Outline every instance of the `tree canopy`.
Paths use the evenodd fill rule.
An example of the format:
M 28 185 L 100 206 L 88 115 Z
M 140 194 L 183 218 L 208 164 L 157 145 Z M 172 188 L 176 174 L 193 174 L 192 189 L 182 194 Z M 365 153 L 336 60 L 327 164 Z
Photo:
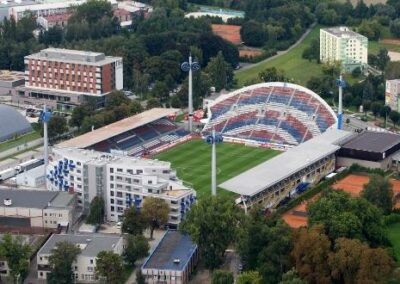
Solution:
M 67 241 L 63 241 L 57 243 L 54 249 L 52 249 L 51 254 L 49 258 L 49 263 L 51 271 L 47 276 L 47 282 L 50 284 L 72 284 L 74 277 L 73 278 L 72 264 L 76 259 L 81 249 L 74 244 Z
M 111 251 L 102 251 L 97 255 L 96 262 L 96 273 L 97 275 L 106 279 L 106 283 L 114 284 L 118 284 L 122 282 L 123 264 L 121 256 Z
M 161 227 L 167 223 L 169 218 L 169 205 L 162 199 L 150 197 L 147 197 L 144 201 L 141 209 L 141 213 L 146 221 L 147 225 L 150 229 L 150 237 L 152 240 L 153 236 L 154 229 Z
M 388 178 L 383 177 L 379 175 L 375 175 L 371 177 L 369 182 L 365 185 L 361 195 L 363 197 L 376 206 L 382 210 L 384 214 L 388 214 L 392 211 L 393 205 L 393 192 L 392 185 Z
M 103 223 L 104 219 L 105 212 L 104 207 L 105 209 L 105 204 L 103 198 L 99 196 L 95 196 L 97 197 L 94 197 L 90 205 L 90 211 L 89 215 L 86 220 L 87 223 L 95 225 L 99 225 L 99 224 Z

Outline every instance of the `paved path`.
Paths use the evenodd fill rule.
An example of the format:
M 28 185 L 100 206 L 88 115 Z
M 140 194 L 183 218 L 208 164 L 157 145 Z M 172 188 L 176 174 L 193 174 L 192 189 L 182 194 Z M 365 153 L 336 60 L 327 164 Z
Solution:
M 282 51 L 278 51 L 276 55 L 272 56 L 254 64 L 251 64 L 244 66 L 240 69 L 235 71 L 235 73 L 240 73 L 249 69 L 251 69 L 258 66 L 270 61 L 287 53 L 299 45 L 312 30 L 315 27 L 316 23 L 313 23 L 299 39 L 292 45 L 287 49 Z

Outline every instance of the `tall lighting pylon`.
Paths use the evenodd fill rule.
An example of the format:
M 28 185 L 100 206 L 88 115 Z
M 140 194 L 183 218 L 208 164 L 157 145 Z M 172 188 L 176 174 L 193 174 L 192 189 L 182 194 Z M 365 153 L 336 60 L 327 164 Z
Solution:
M 192 57 L 193 56 L 189 55 L 189 61 L 187 62 L 182 63 L 181 67 L 182 71 L 187 72 L 189 72 L 189 77 L 188 82 L 189 80 L 188 93 L 188 100 L 189 120 L 189 131 L 192 132 L 193 130 L 193 104 L 192 83 L 192 75 L 193 71 L 196 71 L 200 69 L 200 64 L 196 61 L 192 61 Z
M 217 179 L 217 170 L 216 165 L 217 161 L 216 154 L 216 144 L 218 143 L 222 143 L 223 141 L 223 136 L 215 133 L 215 129 L 212 129 L 212 134 L 206 137 L 206 139 L 207 143 L 212 145 L 211 164 L 211 187 L 212 195 L 216 197 Z
M 343 88 L 347 87 L 346 86 L 346 82 L 343 79 L 341 74 L 339 78 L 339 79 L 336 80 L 336 85 L 337 85 L 339 89 L 339 93 L 338 112 L 338 129 L 342 129 L 343 125 L 343 112 L 342 108 L 343 94 Z
M 47 110 L 46 105 L 44 105 L 43 110 L 40 115 L 40 120 L 43 124 L 44 150 L 44 161 L 45 175 L 46 177 L 46 173 L 48 164 L 48 123 L 51 117 L 51 112 Z

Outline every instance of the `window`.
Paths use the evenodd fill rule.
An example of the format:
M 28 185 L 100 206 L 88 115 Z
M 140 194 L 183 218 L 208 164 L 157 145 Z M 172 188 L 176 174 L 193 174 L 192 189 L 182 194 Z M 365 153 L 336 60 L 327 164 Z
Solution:
M 137 170 L 136 173 L 138 174 L 142 174 L 143 172 L 143 170 Z
M 93 267 L 89 266 L 87 268 L 88 273 L 89 272 L 93 272 Z
M 152 180 L 150 180 L 149 179 L 148 184 L 153 184 Z
M 114 206 L 112 206 L 110 207 L 112 212 L 116 211 L 115 210 Z
M 110 203 L 113 204 L 114 204 L 114 199 L 110 199 Z
M 93 264 L 94 262 L 94 260 L 92 259 L 90 259 L 90 264 Z
M 119 192 L 117 192 L 117 197 L 123 197 L 122 192 L 117 191 Z
M 114 173 L 114 169 L 112 168 L 110 168 L 110 173 Z
M 114 196 L 114 191 L 110 191 L 110 196 Z
M 123 169 L 119 168 L 117 168 L 117 172 L 123 172 Z

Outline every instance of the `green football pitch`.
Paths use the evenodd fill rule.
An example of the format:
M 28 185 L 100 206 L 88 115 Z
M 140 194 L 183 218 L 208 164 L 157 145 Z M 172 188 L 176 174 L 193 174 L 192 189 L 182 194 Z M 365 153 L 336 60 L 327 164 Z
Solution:
M 196 190 L 198 199 L 201 199 L 211 194 L 211 146 L 204 141 L 200 140 L 193 140 L 186 143 L 179 145 L 159 154 L 154 157 L 159 160 L 171 162 L 173 168 L 177 170 L 178 177 Z M 271 149 L 259 148 L 236 144 L 225 143 L 217 145 L 217 184 L 219 184 L 279 154 L 279 152 Z M 217 194 L 228 197 L 234 195 L 230 192 L 217 188 Z

